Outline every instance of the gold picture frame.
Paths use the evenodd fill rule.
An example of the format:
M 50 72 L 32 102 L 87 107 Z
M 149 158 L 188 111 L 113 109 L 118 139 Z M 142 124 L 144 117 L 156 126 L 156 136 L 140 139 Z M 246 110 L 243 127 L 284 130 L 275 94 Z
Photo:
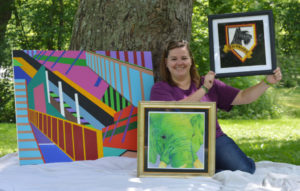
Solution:
M 138 107 L 138 152 L 137 177 L 154 177 L 154 176 L 169 177 L 209 176 L 213 176 L 215 172 L 215 153 L 216 125 L 216 102 L 188 102 L 166 101 L 140 101 Z

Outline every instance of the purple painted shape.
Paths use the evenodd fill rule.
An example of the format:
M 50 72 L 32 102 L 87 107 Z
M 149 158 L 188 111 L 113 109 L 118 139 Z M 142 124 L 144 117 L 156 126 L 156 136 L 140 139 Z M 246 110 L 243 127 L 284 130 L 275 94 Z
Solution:
M 103 137 L 103 143 L 105 139 L 109 128 L 109 126 L 107 126 Z M 103 129 L 104 129 L 104 128 L 103 127 Z
M 89 123 L 89 122 L 84 119 L 80 119 L 81 123 L 86 123 L 84 124 Z
M 104 51 L 96 51 L 97 54 L 100 54 L 106 56 L 106 52 Z
M 58 98 L 53 99 L 58 102 L 60 102 L 60 99 Z
M 71 113 L 75 113 L 77 111 L 72 108 L 66 108 L 67 111 Z
M 40 144 L 47 144 L 52 143 L 50 139 L 45 136 L 40 130 L 31 123 L 30 123 L 36 139 L 39 145 Z
M 110 51 L 110 57 L 115 58 L 113 59 L 117 59 L 117 55 L 116 51 Z
M 109 140 L 110 143 L 111 141 L 113 136 L 118 125 L 120 118 L 122 114 L 123 110 L 121 110 L 119 115 L 118 118 L 118 119 L 115 125 L 111 136 Z
M 150 51 L 145 51 L 144 53 L 145 67 L 149 69 L 153 70 L 152 60 L 152 56 Z
M 78 66 L 74 65 L 72 69 L 65 77 L 66 77 L 79 86 L 99 99 L 103 97 L 106 90 L 109 86 L 109 84 L 103 80 L 102 79 L 99 85 L 100 86 L 94 86 L 94 82 L 97 81 L 97 80 L 99 76 L 93 71 L 88 67 L 84 66 Z M 67 71 L 70 66 L 71 65 L 65 64 L 57 63 L 54 69 L 50 67 L 53 65 L 53 62 L 47 62 L 44 66 L 51 71 L 58 71 L 62 74 L 63 74 Z
M 81 51 L 66 51 L 65 55 L 64 56 L 64 57 L 69 58 L 77 58 L 77 57 Z M 86 55 L 84 50 L 83 52 L 78 59 L 86 59 Z
M 119 51 L 120 59 L 119 60 L 125 61 L 125 55 L 124 51 Z
M 130 114 L 129 115 L 126 126 L 123 136 L 122 141 L 122 143 L 125 141 L 126 135 L 129 127 L 130 121 L 134 108 L 135 107 L 131 106 Z
M 134 52 L 132 51 L 128 51 L 128 62 L 132 64 L 137 64 L 135 63 L 134 62 Z
M 58 57 L 65 51 L 59 50 L 55 52 L 52 56 L 57 57 Z
M 142 66 L 142 60 L 141 55 L 141 51 L 137 51 L 136 53 L 137 57 L 137 64 L 140 66 Z

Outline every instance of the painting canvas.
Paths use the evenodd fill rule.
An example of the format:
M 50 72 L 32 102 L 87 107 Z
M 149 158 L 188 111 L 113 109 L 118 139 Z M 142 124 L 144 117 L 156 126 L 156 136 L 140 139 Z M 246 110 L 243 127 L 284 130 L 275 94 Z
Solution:
M 215 72 L 217 77 L 243 76 L 248 75 L 271 74 L 276 67 L 275 42 L 272 11 L 259 11 L 258 12 L 238 13 L 213 15 L 209 15 L 209 26 L 210 52 L 211 70 Z
M 191 176 L 198 175 L 211 176 L 214 172 L 214 161 L 215 125 L 215 103 L 176 102 L 142 101 L 139 106 L 138 111 L 138 176 Z
M 37 50 L 15 50 L 12 55 L 14 70 L 15 104 L 16 108 L 16 122 L 18 137 L 18 144 L 20 165 L 37 164 L 83 160 L 92 160 L 107 156 L 131 156 L 136 154 L 137 148 L 137 108 L 139 100 L 149 100 L 151 88 L 154 82 L 152 66 L 151 52 L 143 51 L 61 51 L 51 50 L 47 51 Z

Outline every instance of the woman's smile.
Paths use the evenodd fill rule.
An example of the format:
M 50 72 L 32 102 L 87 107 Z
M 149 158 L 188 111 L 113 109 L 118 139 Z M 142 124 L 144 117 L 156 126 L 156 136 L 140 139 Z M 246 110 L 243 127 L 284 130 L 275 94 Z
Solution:
M 167 60 L 167 67 L 173 79 L 183 78 L 190 77 L 191 59 L 188 51 L 186 47 L 180 47 L 182 48 L 177 48 L 170 50 Z

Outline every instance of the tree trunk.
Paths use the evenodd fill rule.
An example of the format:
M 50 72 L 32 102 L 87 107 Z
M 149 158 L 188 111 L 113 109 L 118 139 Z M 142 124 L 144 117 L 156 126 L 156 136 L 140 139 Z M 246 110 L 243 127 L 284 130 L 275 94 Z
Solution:
M 73 26 L 73 31 L 71 40 L 70 49 L 75 50 L 128 50 L 151 51 L 155 77 L 157 80 L 157 69 L 161 59 L 161 55 L 165 42 L 169 40 L 180 39 L 190 40 L 191 34 L 191 21 L 193 4 L 193 0 L 124 0 L 120 1 L 108 0 L 81 0 L 75 19 Z

